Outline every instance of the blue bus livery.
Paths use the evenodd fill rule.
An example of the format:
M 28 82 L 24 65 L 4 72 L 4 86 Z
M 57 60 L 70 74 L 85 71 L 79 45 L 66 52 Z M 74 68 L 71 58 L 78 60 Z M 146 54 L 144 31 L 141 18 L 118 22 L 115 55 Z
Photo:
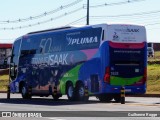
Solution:
M 145 27 L 136 25 L 110 24 L 100 24 L 98 25 L 94 25 L 76 28 L 63 28 L 30 33 L 19 38 L 14 42 L 12 51 L 12 55 L 10 63 L 10 83 L 11 93 L 21 93 L 23 98 L 30 98 L 35 95 L 43 96 L 47 96 L 52 95 L 54 99 L 57 99 L 63 95 L 67 95 L 69 100 L 87 100 L 91 96 L 96 96 L 101 101 L 109 101 L 114 98 L 116 101 L 120 101 L 120 88 L 125 85 L 126 94 L 144 94 L 146 90 L 146 83 L 147 49 L 146 36 Z

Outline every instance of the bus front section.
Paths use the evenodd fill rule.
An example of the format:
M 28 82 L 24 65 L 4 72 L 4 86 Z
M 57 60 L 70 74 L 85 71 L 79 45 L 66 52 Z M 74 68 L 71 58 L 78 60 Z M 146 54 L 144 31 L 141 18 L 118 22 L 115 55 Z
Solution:
M 106 82 L 108 82 L 111 94 L 112 93 L 120 93 L 121 87 L 125 87 L 125 90 L 126 94 L 144 94 L 146 91 L 147 70 L 147 47 L 145 29 L 143 26 L 129 25 L 113 25 L 108 27 L 109 34 L 110 38 L 108 41 L 109 41 L 109 65 L 106 69 L 106 76 L 104 79 L 106 78 Z

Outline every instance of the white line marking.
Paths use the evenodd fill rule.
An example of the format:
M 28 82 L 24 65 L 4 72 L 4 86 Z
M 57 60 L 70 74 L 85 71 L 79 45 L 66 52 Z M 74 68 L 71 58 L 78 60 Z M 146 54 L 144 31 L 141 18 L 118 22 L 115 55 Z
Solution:
M 66 119 L 54 118 L 49 118 L 47 119 L 56 120 L 64 120 Z

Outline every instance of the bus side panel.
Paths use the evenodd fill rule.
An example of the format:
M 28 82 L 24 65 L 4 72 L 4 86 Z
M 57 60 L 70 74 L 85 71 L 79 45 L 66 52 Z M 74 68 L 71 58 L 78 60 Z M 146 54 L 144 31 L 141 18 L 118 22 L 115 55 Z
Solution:
M 60 79 L 60 90 L 62 94 L 65 94 L 66 83 L 67 81 L 71 81 L 75 87 L 77 80 L 82 80 L 84 82 L 83 80 L 85 80 L 86 76 L 85 77 L 83 72 L 84 72 L 86 71 L 82 70 L 84 67 L 85 65 L 87 68 L 86 64 L 87 66 L 86 62 L 87 64 L 89 60 L 90 62 L 92 58 L 95 57 L 96 53 L 97 53 L 98 49 L 88 49 L 86 50 L 82 50 L 73 52 L 69 52 L 69 62 L 71 62 L 71 61 L 73 62 L 69 65 L 70 67 L 70 69 L 66 70 L 65 69 L 68 66 L 64 66 L 64 69 L 62 69 L 66 71 L 63 72 L 63 76 Z
M 88 86 L 89 90 L 89 93 L 93 95 L 96 94 L 98 94 L 106 92 L 105 89 L 107 85 L 107 83 L 105 83 L 103 77 L 104 79 L 105 70 L 107 66 L 108 68 L 109 64 L 109 58 L 108 60 L 109 56 L 108 51 L 109 51 L 108 42 L 106 41 L 107 42 L 103 42 L 101 46 L 97 51 L 97 52 L 93 58 L 85 62 L 81 67 L 79 73 L 79 80 L 82 80 L 84 83 L 84 85 Z
M 97 58 L 93 58 L 90 60 L 85 62 L 81 67 L 79 73 L 79 80 L 82 80 L 85 86 L 88 86 L 90 92 L 92 93 L 96 93 L 100 91 L 99 86 L 100 86 L 99 82 L 100 84 L 100 70 L 101 72 L 100 67 L 100 59 L 98 56 Z
M 108 83 L 104 81 L 104 78 L 107 66 L 108 67 L 110 67 L 109 62 L 110 64 L 110 60 L 109 57 L 110 59 L 109 48 L 109 42 L 108 41 L 104 41 L 101 45 L 100 49 L 101 59 L 101 85 L 102 83 L 101 91 L 102 95 L 104 93 L 108 93 L 111 91 L 107 89 L 109 86 L 109 84 Z

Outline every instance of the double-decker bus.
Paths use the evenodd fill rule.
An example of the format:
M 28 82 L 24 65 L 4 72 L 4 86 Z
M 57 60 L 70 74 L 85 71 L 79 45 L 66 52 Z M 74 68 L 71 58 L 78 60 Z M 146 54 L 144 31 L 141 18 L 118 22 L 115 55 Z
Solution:
M 4 64 L 5 59 L 8 57 L 9 57 L 10 53 L 11 55 L 12 44 L 6 43 L 0 43 L 0 69 L 4 69 L 8 67 L 8 65 Z
M 52 95 L 54 99 L 57 99 L 63 95 L 67 95 L 69 100 L 88 100 L 89 96 L 96 96 L 101 101 L 109 101 L 113 99 L 116 101 L 120 101 L 120 89 L 124 85 L 126 94 L 143 94 L 146 92 L 147 60 L 147 54 L 146 31 L 144 26 L 125 24 L 99 24 L 97 25 L 93 25 L 81 27 L 67 27 L 29 33 L 15 40 L 13 46 L 12 55 L 10 63 L 10 83 L 11 93 L 21 93 L 23 98 L 30 98 L 35 95 L 44 96 Z

